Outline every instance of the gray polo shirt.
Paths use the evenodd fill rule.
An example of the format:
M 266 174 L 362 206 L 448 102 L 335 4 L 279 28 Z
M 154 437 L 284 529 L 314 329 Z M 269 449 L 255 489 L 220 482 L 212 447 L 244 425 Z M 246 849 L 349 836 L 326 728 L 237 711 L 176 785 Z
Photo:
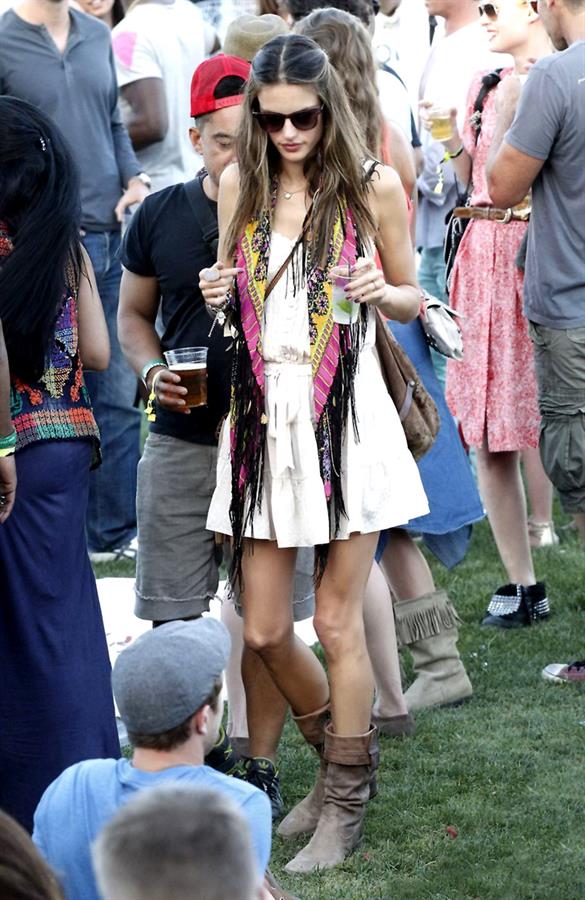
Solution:
M 531 321 L 555 329 L 570 329 L 585 326 L 585 41 L 578 41 L 565 51 L 547 56 L 535 64 L 523 89 L 516 117 L 506 136 L 506 142 L 522 153 L 545 162 L 532 187 L 532 213 L 529 231 L 524 289 L 524 306 L 526 315 Z
M 114 209 L 129 179 L 141 170 L 120 117 L 118 106 L 118 93 L 110 33 L 106 26 L 95 18 L 70 8 L 71 27 L 64 53 L 60 53 L 45 26 L 31 25 L 10 9 L 0 19 L 0 94 L 13 96 L 29 101 L 47 113 L 63 132 L 80 172 L 81 182 L 82 224 L 87 231 L 118 230 Z

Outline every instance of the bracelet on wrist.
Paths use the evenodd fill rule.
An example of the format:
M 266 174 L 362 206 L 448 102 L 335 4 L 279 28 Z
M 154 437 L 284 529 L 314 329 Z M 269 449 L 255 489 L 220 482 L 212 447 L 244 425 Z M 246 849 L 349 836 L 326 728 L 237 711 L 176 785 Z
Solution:
M 457 158 L 463 153 L 464 147 L 462 143 L 456 151 L 452 152 L 446 149 L 443 159 L 444 163 Z
M 164 359 L 159 358 L 157 359 L 152 359 L 145 364 L 142 369 L 141 374 L 141 379 L 148 391 L 149 386 L 147 380 L 148 375 L 152 369 L 159 367 L 167 368 L 167 365 Z
M 0 438 L 0 451 L 6 451 L 13 452 L 16 446 L 17 438 L 16 430 L 15 429 L 8 435 Z
M 156 382 L 159 376 L 162 372 L 163 370 L 162 366 L 158 371 L 154 373 L 150 387 L 150 392 L 154 394 L 155 394 L 156 390 Z M 166 369 L 167 367 L 168 366 L 163 367 Z

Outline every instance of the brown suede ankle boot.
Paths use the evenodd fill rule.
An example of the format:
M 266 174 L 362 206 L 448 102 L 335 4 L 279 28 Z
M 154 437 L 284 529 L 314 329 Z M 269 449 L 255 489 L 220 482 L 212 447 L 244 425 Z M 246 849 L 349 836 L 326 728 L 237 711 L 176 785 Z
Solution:
M 312 713 L 302 716 L 291 715 L 309 746 L 310 744 L 320 756 L 320 767 L 316 782 L 310 793 L 294 807 L 281 822 L 277 830 L 278 834 L 286 839 L 293 838 L 301 834 L 310 833 L 317 827 L 323 803 L 325 779 L 327 769 L 327 765 L 323 757 L 323 750 L 325 735 L 325 726 L 329 720 L 330 707 L 328 703 L 324 707 Z
M 378 766 L 377 728 L 373 727 L 370 731 L 360 735 L 342 736 L 334 733 L 330 724 L 325 727 L 324 757 L 327 763 L 323 807 L 315 833 L 307 845 L 285 867 L 285 871 L 292 873 L 307 873 L 319 869 L 331 868 L 341 863 L 361 842 L 365 807 L 370 795 L 371 771 Z

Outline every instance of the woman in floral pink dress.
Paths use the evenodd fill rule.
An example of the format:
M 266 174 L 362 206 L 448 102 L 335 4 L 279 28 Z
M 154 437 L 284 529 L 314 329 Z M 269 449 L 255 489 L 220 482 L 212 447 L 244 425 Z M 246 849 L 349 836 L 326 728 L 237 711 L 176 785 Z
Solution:
M 473 79 L 468 96 L 468 105 L 462 137 L 458 134 L 455 114 L 452 110 L 453 136 L 445 142 L 461 184 L 473 183 L 470 205 L 475 211 L 459 247 L 450 285 L 451 304 L 461 313 L 465 350 L 464 361 L 447 363 L 447 399 L 454 415 L 459 419 L 466 442 L 476 448 L 480 489 L 498 549 L 510 582 L 496 590 L 482 624 L 508 628 L 526 625 L 549 614 L 544 583 L 536 583 L 531 555 L 525 496 L 520 470 L 520 455 L 523 450 L 539 485 L 538 494 L 551 497 L 537 452 L 540 424 L 532 348 L 522 307 L 523 276 L 515 261 L 528 225 L 513 214 L 511 221 L 488 220 L 488 208 L 493 207 L 487 186 L 485 166 L 497 119 L 498 79 L 482 71 Z M 488 33 L 492 51 L 513 55 L 514 67 L 499 71 L 501 80 L 524 74 L 531 61 L 550 52 L 549 42 L 540 20 L 527 2 L 503 0 L 496 5 L 479 6 L 482 24 Z M 473 111 L 483 82 L 486 88 L 481 114 Z

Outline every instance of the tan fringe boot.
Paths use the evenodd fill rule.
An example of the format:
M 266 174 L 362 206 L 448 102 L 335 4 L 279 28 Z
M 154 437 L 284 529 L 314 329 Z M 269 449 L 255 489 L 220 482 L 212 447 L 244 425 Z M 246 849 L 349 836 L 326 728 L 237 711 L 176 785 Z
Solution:
M 371 771 L 378 766 L 377 731 L 375 727 L 362 735 L 344 736 L 335 734 L 330 723 L 325 730 L 324 757 L 327 763 L 323 806 L 316 830 L 308 844 L 284 867 L 288 873 L 307 873 L 319 869 L 331 868 L 341 863 L 358 845 L 362 838 L 365 810 L 370 794 Z
M 445 591 L 441 590 L 414 599 L 396 602 L 394 606 L 397 631 L 401 645 L 407 646 L 412 655 L 416 679 L 403 696 L 410 712 L 425 708 L 458 703 L 472 696 L 472 686 L 461 660 L 457 647 L 459 618 Z
M 323 757 L 323 751 L 325 735 L 325 726 L 329 720 L 330 705 L 328 704 L 315 712 L 302 716 L 291 715 L 305 739 L 320 756 L 320 767 L 316 782 L 311 792 L 292 809 L 279 825 L 277 832 L 281 837 L 288 839 L 293 838 L 299 835 L 313 832 L 317 826 L 323 803 L 325 780 L 327 765 Z

